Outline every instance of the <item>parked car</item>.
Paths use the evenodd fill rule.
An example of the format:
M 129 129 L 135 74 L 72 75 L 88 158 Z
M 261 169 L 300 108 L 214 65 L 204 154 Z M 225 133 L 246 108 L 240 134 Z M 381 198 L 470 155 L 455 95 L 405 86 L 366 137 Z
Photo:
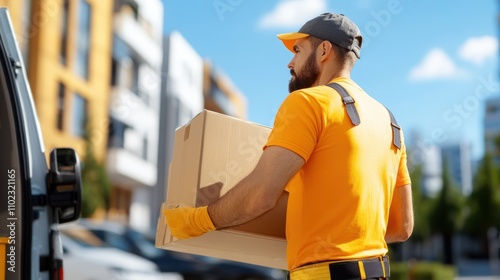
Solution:
M 103 222 L 95 223 L 85 219 L 81 219 L 78 223 L 81 232 L 87 232 L 98 237 L 100 241 L 105 243 L 114 248 L 148 259 L 157 265 L 160 271 L 165 272 L 176 272 L 181 274 L 187 280 L 212 280 L 209 274 L 210 265 L 204 262 L 192 255 L 188 254 L 162 250 L 157 248 L 139 232 L 131 229 L 120 224 L 111 222 Z
M 283 271 L 276 269 L 237 262 L 177 252 L 156 248 L 152 237 L 121 224 L 107 221 L 95 221 L 86 219 L 82 219 L 78 223 L 87 228 L 104 241 L 114 247 L 142 256 L 151 260 L 157 264 L 161 271 L 174 271 L 182 273 L 186 279 L 241 280 L 251 279 L 260 280 L 277 280 L 286 279 L 286 275 Z
M 136 255 L 113 248 L 107 247 L 95 236 L 88 232 L 73 229 L 61 229 L 63 249 L 64 255 L 63 255 L 65 267 L 64 274 L 64 279 L 80 280 L 101 279 L 105 280 L 109 279 L 118 280 L 183 280 L 182 275 L 173 273 L 160 273 L 157 266 L 152 262 Z
M 81 203 L 81 186 L 79 157 L 72 148 L 58 148 L 50 152 L 49 165 L 47 164 L 43 140 L 37 115 L 26 74 L 25 66 L 16 41 L 8 9 L 0 7 L 0 156 L 0 170 L 3 180 L 0 186 L 0 219 L 2 224 L 0 231 L 0 279 L 17 280 L 23 279 L 60 280 L 63 272 L 62 247 L 57 225 L 75 220 L 80 216 Z

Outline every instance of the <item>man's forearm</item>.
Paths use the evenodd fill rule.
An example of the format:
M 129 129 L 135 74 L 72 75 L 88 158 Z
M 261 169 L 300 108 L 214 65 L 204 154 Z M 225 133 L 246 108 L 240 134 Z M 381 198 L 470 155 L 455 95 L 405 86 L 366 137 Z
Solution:
M 255 176 L 249 175 L 240 182 L 217 201 L 208 207 L 208 211 L 213 223 L 217 229 L 221 229 L 242 224 L 251 220 L 259 216 L 272 208 L 275 204 L 277 200 L 273 195 L 266 192 L 262 181 L 256 180 Z
M 213 223 L 217 229 L 221 229 L 242 224 L 259 216 L 274 207 L 290 179 L 295 175 L 305 162 L 301 156 L 287 149 L 276 146 L 271 146 L 265 150 L 255 169 L 246 177 L 217 201 L 208 207 L 208 212 Z
M 407 240 L 407 238 L 404 238 L 404 237 L 392 234 L 386 234 L 385 237 L 385 241 L 387 244 L 392 243 L 394 243 L 403 242 Z

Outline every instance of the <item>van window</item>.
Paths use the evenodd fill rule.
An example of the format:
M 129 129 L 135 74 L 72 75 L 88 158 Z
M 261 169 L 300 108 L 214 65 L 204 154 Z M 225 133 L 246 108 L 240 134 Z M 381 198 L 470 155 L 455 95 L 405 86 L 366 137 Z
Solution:
M 5 73 L 5 65 L 1 62 L 0 73 L 0 178 L 1 176 L 0 186 L 0 272 L 5 276 L 0 279 L 20 279 L 22 270 L 21 261 L 23 257 L 21 249 L 22 218 L 21 214 L 22 204 L 22 189 L 21 184 L 23 176 L 19 158 L 20 152 L 19 142 L 17 138 L 18 132 L 16 128 L 17 121 L 16 121 Z

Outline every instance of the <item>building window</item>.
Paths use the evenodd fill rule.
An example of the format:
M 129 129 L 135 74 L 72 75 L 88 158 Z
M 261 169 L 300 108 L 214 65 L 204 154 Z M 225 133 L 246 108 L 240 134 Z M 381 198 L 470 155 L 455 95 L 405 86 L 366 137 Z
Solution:
M 216 80 L 212 77 L 211 79 L 210 96 L 215 103 L 217 104 L 220 109 L 222 114 L 223 113 L 228 115 L 235 116 L 236 114 L 236 110 L 230 99 L 226 94 L 221 88 L 219 85 L 218 81 Z
M 124 135 L 125 129 L 127 129 L 126 125 L 120 121 L 113 118 L 110 118 L 110 123 L 108 139 L 108 147 L 113 148 L 123 148 L 124 146 Z
M 86 0 L 79 0 L 78 25 L 77 41 L 76 44 L 77 48 L 76 52 L 75 69 L 78 74 L 87 79 L 89 72 L 89 64 L 90 42 L 91 15 L 91 8 L 89 4 Z
M 124 16 L 130 15 L 135 19 L 137 20 L 139 16 L 137 3 L 134 3 L 134 1 L 130 1 L 129 3 L 120 3 L 120 1 L 115 1 L 115 5 L 121 6 L 119 8 L 119 12 L 117 12 L 121 15 L 126 15 Z
M 118 71 L 119 63 L 113 56 L 112 60 L 112 64 L 111 62 L 112 67 L 111 72 L 111 86 L 116 86 L 118 83 Z
M 72 115 L 71 122 L 71 128 L 72 134 L 76 136 L 83 137 L 84 135 L 88 118 L 88 107 L 87 100 L 78 94 L 74 94 L 73 101 Z
M 65 93 L 65 88 L 64 84 L 60 83 L 59 84 L 58 96 L 57 105 L 57 128 L 61 131 L 65 130 L 64 129 L 64 113 Z
M 489 114 L 493 114 L 498 112 L 498 106 L 493 104 L 488 104 L 487 107 L 486 112 Z
M 69 5 L 69 1 L 65 0 L 63 4 L 62 11 L 61 28 L 61 32 L 60 53 L 60 60 L 61 64 L 66 65 L 67 61 L 67 53 L 68 27 L 68 23 Z
M 136 59 L 133 57 L 129 57 L 122 59 L 122 61 L 123 85 L 130 90 L 130 91 L 139 96 L 139 72 L 140 62 Z

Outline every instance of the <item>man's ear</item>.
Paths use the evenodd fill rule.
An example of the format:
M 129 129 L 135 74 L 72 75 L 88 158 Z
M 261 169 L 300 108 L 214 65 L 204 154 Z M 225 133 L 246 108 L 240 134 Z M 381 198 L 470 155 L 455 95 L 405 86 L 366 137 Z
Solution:
M 333 50 L 332 49 L 332 44 L 329 42 L 325 40 L 319 46 L 320 50 L 319 51 L 321 54 L 321 61 L 322 61 L 328 58 L 331 54 Z

